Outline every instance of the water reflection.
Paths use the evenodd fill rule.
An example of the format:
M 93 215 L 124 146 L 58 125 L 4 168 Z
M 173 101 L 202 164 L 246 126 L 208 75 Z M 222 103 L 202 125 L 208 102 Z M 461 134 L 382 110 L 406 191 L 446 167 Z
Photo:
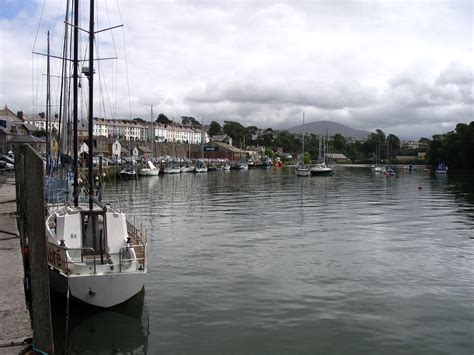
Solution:
M 456 174 L 452 173 L 448 178 L 445 174 L 444 181 L 445 185 L 444 190 L 454 196 L 456 201 L 459 206 L 458 212 L 462 214 L 466 215 L 472 220 L 474 220 L 474 172 L 465 171 Z
M 474 205 L 466 193 L 469 181 L 458 181 L 450 174 L 446 181 L 430 177 L 429 173 L 419 170 L 413 173 L 398 170 L 395 177 L 376 176 L 367 168 L 337 167 L 336 175 L 327 177 L 297 178 L 293 169 L 281 169 L 217 172 L 201 175 L 187 174 L 174 176 L 152 177 L 134 182 L 122 182 L 118 190 L 106 185 L 104 196 L 112 201 L 118 198 L 129 215 L 141 219 L 149 232 L 149 265 L 146 300 L 150 313 L 150 336 L 144 348 L 150 353 L 244 353 L 248 354 L 279 353 L 336 353 L 341 354 L 394 353 L 468 353 L 472 346 L 472 261 L 474 256 L 472 234 L 472 209 Z M 109 353 L 116 345 L 109 343 Z M 85 339 L 78 336 L 79 345 Z
M 56 353 L 87 354 L 146 354 L 148 349 L 149 319 L 147 308 L 144 304 L 144 289 L 139 294 L 128 301 L 110 309 L 102 309 L 75 302 L 71 302 L 70 308 L 68 348 L 65 352 L 66 334 L 66 327 L 65 316 L 66 304 L 64 296 L 52 295 L 53 312 L 53 324 Z

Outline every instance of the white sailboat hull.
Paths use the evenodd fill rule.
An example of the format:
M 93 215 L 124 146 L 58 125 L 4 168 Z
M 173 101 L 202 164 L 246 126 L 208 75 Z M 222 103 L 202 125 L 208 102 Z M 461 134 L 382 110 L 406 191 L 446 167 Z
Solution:
M 295 169 L 295 172 L 297 176 L 310 176 L 310 170 L 308 169 Z
M 332 175 L 334 173 L 334 169 L 327 166 L 325 165 L 327 164 L 317 164 L 316 166 L 312 167 L 310 171 L 311 175 L 316 176 Z
M 69 287 L 71 296 L 80 301 L 97 307 L 108 308 L 124 302 L 136 295 L 143 288 L 147 267 L 146 235 L 126 220 L 126 214 L 109 206 L 95 206 L 91 211 L 88 205 L 80 204 L 76 207 L 67 205 L 61 209 L 51 209 L 46 221 L 47 249 L 48 262 L 50 273 L 50 285 L 52 290 L 61 293 L 66 293 Z
M 159 174 L 159 170 L 157 169 L 147 169 L 145 168 L 140 170 L 140 175 L 143 176 L 158 176 Z
M 91 305 L 104 308 L 112 307 L 128 300 L 141 291 L 144 285 L 144 280 L 145 274 L 141 271 L 137 272 L 117 273 L 106 274 L 72 275 L 68 276 L 54 269 L 50 269 L 50 284 L 53 291 L 62 293 L 66 293 L 68 284 L 70 289 L 70 295 L 78 300 Z
M 180 174 L 181 172 L 182 171 L 178 168 L 166 168 L 165 170 L 164 168 L 164 173 L 167 174 Z

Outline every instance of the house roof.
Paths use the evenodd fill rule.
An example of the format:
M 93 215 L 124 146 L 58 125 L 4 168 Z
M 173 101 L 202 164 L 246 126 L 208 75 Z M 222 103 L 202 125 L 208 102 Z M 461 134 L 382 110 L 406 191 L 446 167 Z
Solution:
M 0 127 L 0 132 L 3 134 L 9 136 L 7 135 L 12 135 L 12 134 L 9 129 L 3 128 L 5 127 Z
M 11 122 L 22 122 L 13 111 L 10 110 L 6 104 L 3 109 L 0 109 L 0 120 L 5 120 Z
M 0 120 L 3 120 L 8 122 L 17 123 L 21 123 L 22 121 L 15 116 L 5 115 L 7 114 L 1 114 L 0 112 Z
M 29 135 L 17 135 L 13 137 L 9 140 L 9 143 L 23 144 L 24 143 L 45 143 L 45 142 L 44 138 L 42 138 L 34 136 L 27 134 Z
M 18 127 L 24 126 L 22 127 L 24 127 L 30 132 L 35 131 L 37 130 L 35 126 L 31 124 L 28 124 L 20 122 L 15 122 L 14 125 Z

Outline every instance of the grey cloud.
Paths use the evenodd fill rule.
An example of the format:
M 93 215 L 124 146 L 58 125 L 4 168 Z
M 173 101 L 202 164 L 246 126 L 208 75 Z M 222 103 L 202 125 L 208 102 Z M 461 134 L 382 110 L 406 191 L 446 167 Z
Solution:
M 457 122 L 472 120 L 472 1 L 425 2 L 343 1 L 223 1 L 174 0 L 170 1 L 120 1 L 127 47 L 128 67 L 122 66 L 125 58 L 124 48 L 118 48 L 117 81 L 103 77 L 103 84 L 117 83 L 108 92 L 116 92 L 116 116 L 129 117 L 128 87 L 130 87 L 132 117 L 149 118 L 151 104 L 155 104 L 155 113 L 162 112 L 170 116 L 189 115 L 204 117 L 205 121 L 231 119 L 261 127 L 287 128 L 301 123 L 301 112 L 305 111 L 307 120 L 333 120 L 360 129 L 388 128 L 397 132 L 432 132 Z M 35 83 L 35 90 L 31 90 L 30 58 L 37 22 L 31 18 L 39 18 L 42 2 L 25 2 L 28 9 L 12 20 L 0 18 L 0 30 L 5 37 L 18 39 L 2 43 L 2 52 L 9 55 L 2 57 L 0 99 L 14 110 L 33 111 L 32 102 L 42 103 L 41 83 Z M 47 1 L 44 17 L 49 25 L 56 21 L 53 39 L 60 41 L 64 19 L 55 17 L 64 6 L 61 0 Z M 115 55 L 110 33 L 103 33 L 99 39 L 102 57 Z M 98 19 L 100 29 L 109 25 L 123 22 L 110 3 L 109 13 Z M 38 49 L 44 49 L 46 26 L 41 26 L 37 44 Z M 122 45 L 121 29 L 113 32 L 117 46 Z M 39 78 L 44 71 L 38 63 L 34 68 Z M 62 47 L 54 44 L 54 53 Z
M 185 97 L 186 101 L 197 103 L 213 103 L 224 102 L 243 103 L 266 104 L 278 104 L 308 106 L 316 107 L 331 110 L 355 107 L 363 107 L 375 102 L 376 90 L 369 87 L 364 87 L 356 83 L 334 83 L 312 82 L 292 82 L 290 86 L 288 83 L 276 82 L 272 84 L 240 82 L 232 82 L 224 84 L 212 84 L 203 89 L 193 90 Z
M 460 63 L 452 62 L 449 67 L 442 71 L 439 75 L 436 80 L 436 84 L 441 85 L 455 84 L 456 85 L 473 85 L 473 68 L 469 68 L 469 67 Z

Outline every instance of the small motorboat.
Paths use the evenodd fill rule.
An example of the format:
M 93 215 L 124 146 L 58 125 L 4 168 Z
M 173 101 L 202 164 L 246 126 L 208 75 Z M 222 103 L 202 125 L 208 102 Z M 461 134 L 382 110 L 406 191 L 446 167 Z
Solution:
M 198 163 L 195 167 L 194 172 L 197 173 L 207 173 L 208 171 L 208 169 L 205 163 L 203 162 L 198 162 Z
M 442 163 L 441 163 L 437 165 L 435 172 L 438 175 L 447 174 L 448 170 L 448 166 L 446 164 Z
M 310 166 L 304 165 L 298 165 L 295 169 L 295 174 L 298 176 L 309 176 L 311 175 L 311 171 L 309 167 Z
M 119 174 L 120 174 L 120 177 L 124 180 L 128 180 L 135 179 L 137 174 L 133 166 L 127 166 L 121 170 Z

